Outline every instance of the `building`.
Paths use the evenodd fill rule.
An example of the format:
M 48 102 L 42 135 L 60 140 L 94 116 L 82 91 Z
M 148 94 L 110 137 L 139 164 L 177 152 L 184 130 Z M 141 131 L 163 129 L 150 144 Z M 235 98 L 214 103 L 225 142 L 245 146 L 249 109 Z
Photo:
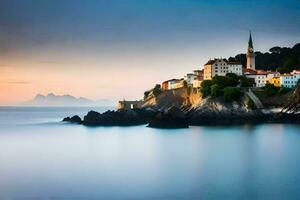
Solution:
M 136 101 L 130 101 L 122 100 L 124 101 L 119 101 L 117 107 L 118 110 L 128 110 L 132 109 L 141 108 L 144 102 L 142 100 Z
M 267 80 L 267 83 L 274 85 L 276 87 L 280 87 L 281 86 L 280 77 L 274 77 L 272 78 Z
M 280 77 L 280 73 L 279 72 L 267 71 L 267 79 L 269 80 L 275 78 L 279 78 Z
M 228 68 L 228 73 L 233 73 L 239 76 L 243 75 L 243 68 L 241 63 L 239 62 L 227 62 Z
M 189 74 L 185 75 L 184 79 L 185 79 L 188 85 L 193 85 L 193 82 L 196 78 L 196 74 L 192 73 L 187 73 Z
M 169 80 L 162 82 L 161 87 L 162 90 L 168 90 L 169 86 L 168 82 L 169 84 Z
M 255 70 L 255 53 L 254 51 L 252 37 L 251 33 L 250 31 L 249 43 L 248 41 L 247 56 L 246 54 L 247 60 L 247 69 L 250 69 Z
M 201 80 L 203 80 L 204 76 L 204 70 L 195 70 L 193 71 L 196 76 L 196 79 Z
M 183 79 L 172 79 L 168 81 L 168 88 L 169 90 L 174 89 L 176 89 L 184 87 L 184 84 L 185 80 Z
M 297 85 L 300 78 L 300 71 L 298 71 L 294 70 L 294 71 L 290 73 L 292 74 L 285 74 L 280 76 L 280 82 L 282 87 L 291 88 L 295 88 Z
M 201 86 L 201 84 L 204 78 L 204 70 L 195 70 L 193 71 L 195 76 L 195 77 L 193 81 L 193 85 L 192 83 L 193 88 L 200 88 Z
M 193 82 L 193 88 L 200 88 L 201 86 L 201 84 L 203 80 L 195 79 Z
M 228 60 L 220 58 L 222 59 L 218 59 L 210 60 L 204 65 L 204 80 L 210 80 L 215 76 L 225 76 L 228 72 L 228 68 L 227 61 Z
M 243 68 L 241 63 L 237 62 L 229 62 L 225 59 L 216 59 L 212 60 L 209 60 L 204 66 L 203 80 L 210 80 L 215 76 L 224 76 L 228 73 L 233 73 L 239 76 L 243 75 Z
M 264 87 L 266 84 L 268 79 L 267 78 L 267 74 L 268 76 L 267 72 L 266 72 L 262 70 L 257 70 L 257 71 L 250 69 L 246 68 L 248 69 L 244 69 L 244 75 L 248 78 L 253 78 L 255 82 L 255 87 Z

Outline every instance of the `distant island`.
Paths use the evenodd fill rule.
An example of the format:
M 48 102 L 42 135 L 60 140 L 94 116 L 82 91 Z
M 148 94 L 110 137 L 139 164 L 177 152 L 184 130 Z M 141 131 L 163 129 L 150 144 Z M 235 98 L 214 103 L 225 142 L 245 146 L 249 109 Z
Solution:
M 71 95 L 65 94 L 67 95 L 55 95 L 54 93 L 50 93 L 46 95 L 38 94 L 31 100 L 24 102 L 20 103 L 20 106 L 45 106 L 56 107 L 54 106 L 63 107 L 71 107 L 82 106 L 87 107 L 106 106 L 113 106 L 116 104 L 112 101 L 107 99 L 100 99 L 95 101 L 87 98 L 81 97 L 77 98 Z

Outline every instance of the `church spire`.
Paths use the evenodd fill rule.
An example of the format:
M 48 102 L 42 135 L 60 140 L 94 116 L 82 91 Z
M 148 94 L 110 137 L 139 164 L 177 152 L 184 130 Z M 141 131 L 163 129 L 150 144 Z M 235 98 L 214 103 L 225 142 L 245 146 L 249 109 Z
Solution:
M 248 32 L 250 33 L 248 45 L 249 48 L 253 48 L 253 44 L 252 39 L 251 30 Z
M 254 51 L 252 37 L 251 31 L 250 29 L 249 35 L 249 39 L 247 53 L 246 58 L 247 56 L 247 68 L 250 69 L 255 70 L 255 53 Z

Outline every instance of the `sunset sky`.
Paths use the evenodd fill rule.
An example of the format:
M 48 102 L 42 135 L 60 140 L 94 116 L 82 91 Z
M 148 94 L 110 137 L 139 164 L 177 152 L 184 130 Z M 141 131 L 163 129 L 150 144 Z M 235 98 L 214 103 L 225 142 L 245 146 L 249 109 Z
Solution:
M 67 94 L 95 99 L 107 98 L 115 100 L 120 99 L 138 99 L 143 96 L 143 92 L 158 83 L 171 78 L 180 78 L 192 70 L 201 68 L 209 58 L 230 56 L 245 52 L 249 35 L 247 31 L 252 30 L 255 51 L 265 51 L 274 46 L 291 46 L 300 41 L 300 0 L 211 0 L 207 1 L 193 0 L 0 0 L 0 105 L 10 105 L 30 99 L 38 93 L 45 94 L 52 92 L 56 94 Z

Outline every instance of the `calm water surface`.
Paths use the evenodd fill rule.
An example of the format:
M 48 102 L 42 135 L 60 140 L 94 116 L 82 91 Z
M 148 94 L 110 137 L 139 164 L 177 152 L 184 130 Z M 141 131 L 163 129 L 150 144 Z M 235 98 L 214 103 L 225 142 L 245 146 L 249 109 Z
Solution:
M 169 130 L 151 129 L 144 126 L 126 127 L 107 127 L 91 128 L 59 122 L 65 116 L 75 114 L 82 116 L 90 109 L 85 108 L 9 108 L 1 107 L 0 112 L 0 199 L 152 199 L 164 199 L 168 200 L 185 199 L 300 199 L 300 126 L 293 125 L 269 124 L 256 126 L 192 127 L 188 129 Z M 107 108 L 98 108 L 100 112 Z

